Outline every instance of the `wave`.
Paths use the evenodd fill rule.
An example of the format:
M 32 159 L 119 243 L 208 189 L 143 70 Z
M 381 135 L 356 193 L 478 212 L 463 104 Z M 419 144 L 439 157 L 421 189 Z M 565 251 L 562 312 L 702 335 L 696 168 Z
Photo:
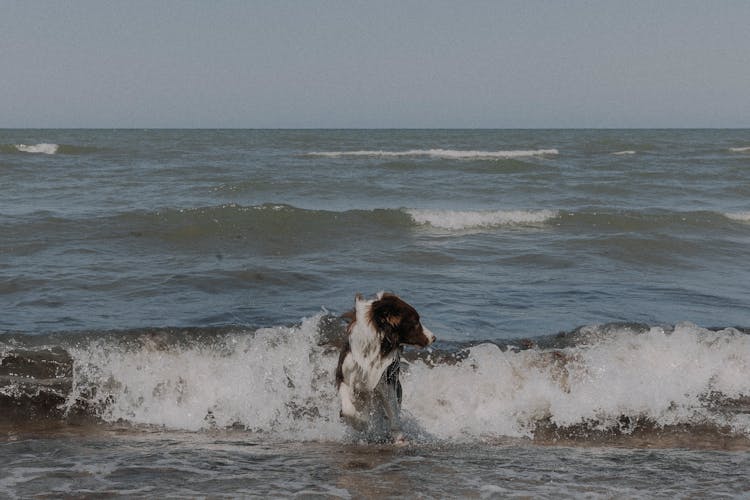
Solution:
M 72 155 L 94 153 L 102 150 L 96 147 L 67 144 L 45 143 L 38 143 L 36 144 L 6 144 L 0 145 L 0 153 L 12 154 L 15 153 L 53 155 L 61 154 L 66 155 Z
M 20 144 L 16 144 L 15 147 L 19 152 L 31 153 L 44 154 L 52 155 L 57 153 L 59 148 L 59 144 L 47 143 L 40 143 L 32 145 Z
M 734 222 L 747 222 L 750 218 L 750 212 L 731 212 L 723 213 L 707 211 L 687 211 L 683 212 L 665 211 L 648 211 L 596 210 L 587 209 L 578 211 L 543 209 L 517 210 L 481 210 L 467 211 L 435 209 L 401 209 L 411 217 L 413 223 L 419 226 L 427 226 L 450 231 L 475 230 L 493 230 L 516 227 L 536 227 L 585 228 L 596 227 L 614 231 L 638 232 L 687 227 L 711 229 L 716 228 L 718 224 L 730 224 Z
M 727 218 L 735 221 L 746 222 L 750 222 L 750 211 L 746 211 L 742 212 L 729 212 L 722 214 Z
M 636 151 L 632 150 L 623 150 L 625 151 L 620 151 L 614 152 L 611 154 L 620 156 L 621 155 L 632 155 L 636 154 Z
M 466 211 L 407 209 L 406 211 L 417 224 L 430 226 L 441 229 L 456 230 L 521 226 L 540 225 L 558 216 L 558 211 L 548 210 L 525 211 L 521 210 L 495 211 Z
M 748 213 L 740 211 L 723 213 L 707 211 L 679 212 L 662 210 L 650 211 L 632 211 L 587 209 L 572 211 L 543 208 L 516 210 L 465 210 L 410 208 L 357 209 L 338 211 L 299 208 L 290 205 L 269 203 L 249 206 L 232 204 L 184 209 L 168 208 L 152 212 L 137 211 L 85 218 L 63 218 L 44 212 L 7 220 L 0 225 L 0 230 L 9 237 L 20 238 L 45 236 L 69 239 L 81 234 L 106 238 L 141 238 L 169 244 L 194 247 L 202 242 L 214 243 L 219 240 L 234 245 L 252 246 L 282 252 L 327 245 L 342 238 L 376 233 L 385 239 L 400 239 L 411 231 L 436 231 L 460 236 L 467 232 L 494 232 L 527 228 L 563 231 L 595 229 L 609 233 L 620 231 L 630 233 L 679 230 L 714 231 L 719 227 L 734 231 L 749 220 Z M 257 237 L 273 233 L 274 238 Z
M 308 153 L 309 156 L 338 157 L 421 157 L 419 156 L 446 159 L 459 159 L 490 160 L 540 156 L 558 155 L 558 149 L 516 150 L 482 151 L 442 149 L 414 149 L 416 150 L 396 151 L 372 150 L 317 152 Z
M 280 235 L 293 235 L 308 234 L 312 237 L 319 236 L 324 239 L 344 228 L 347 232 L 358 231 L 372 232 L 373 228 L 396 231 L 397 235 L 410 229 L 429 227 L 450 231 L 471 230 L 494 230 L 509 227 L 524 227 L 541 225 L 557 217 L 557 210 L 488 210 L 464 211 L 405 208 L 356 209 L 340 211 L 305 209 L 283 204 L 268 204 L 248 206 L 230 204 L 221 206 L 190 209 L 168 209 L 155 213 L 125 214 L 118 217 L 117 227 L 137 226 L 134 230 L 138 235 L 178 240 L 231 235 L 239 236 L 264 230 Z
M 750 334 L 733 328 L 714 331 L 686 323 L 670 328 L 619 324 L 591 326 L 560 335 L 519 342 L 470 342 L 405 353 L 403 413 L 411 433 L 420 438 L 470 442 L 495 437 L 520 437 L 544 440 L 552 434 L 585 441 L 595 434 L 629 435 L 643 429 L 710 428 L 745 439 L 750 437 Z M 35 336 L 0 335 L 0 401 L 18 421 L 83 418 L 192 431 L 237 427 L 275 438 L 294 440 L 346 440 L 348 432 L 339 420 L 339 404 L 333 382 L 338 343 L 346 333 L 336 317 L 319 314 L 296 326 L 255 329 L 185 330 L 156 329 L 128 332 Z
M 410 374 L 410 381 L 420 380 L 421 391 L 406 385 L 412 410 L 430 431 L 444 438 L 482 433 L 513 436 L 534 436 L 552 428 L 570 433 L 614 432 L 630 434 L 645 425 L 660 427 L 710 425 L 750 437 L 750 383 L 743 374 L 750 366 L 750 336 L 737 330 L 708 331 L 691 324 L 682 324 L 672 329 L 657 327 L 598 326 L 581 329 L 576 344 L 564 349 L 532 349 L 520 352 L 504 351 L 492 344 L 482 344 L 470 349 L 464 361 L 429 373 L 426 365 L 415 364 Z M 433 403 L 440 386 L 449 387 L 438 406 Z
M 734 147 L 728 149 L 732 152 L 750 152 L 750 146 L 748 147 Z

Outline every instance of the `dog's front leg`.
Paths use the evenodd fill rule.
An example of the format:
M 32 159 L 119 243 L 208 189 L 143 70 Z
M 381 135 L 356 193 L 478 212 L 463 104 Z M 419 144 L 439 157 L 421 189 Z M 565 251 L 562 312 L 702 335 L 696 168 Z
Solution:
M 349 384 L 342 382 L 339 387 L 339 394 L 341 402 L 341 417 L 352 427 L 357 430 L 364 430 L 367 425 L 367 421 L 357 409 L 354 404 L 354 395 L 353 390 Z

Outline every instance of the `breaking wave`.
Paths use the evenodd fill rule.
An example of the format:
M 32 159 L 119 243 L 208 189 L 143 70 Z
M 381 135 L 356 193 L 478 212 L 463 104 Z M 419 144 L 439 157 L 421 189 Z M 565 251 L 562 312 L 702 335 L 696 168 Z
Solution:
M 312 152 L 307 154 L 311 156 L 338 157 L 428 157 L 447 159 L 460 159 L 489 160 L 541 156 L 558 155 L 558 149 L 516 150 L 482 151 L 442 149 L 414 149 L 416 150 L 398 151 L 370 150 L 346 151 L 320 152 Z
M 521 210 L 497 211 L 467 211 L 408 209 L 406 211 L 417 224 L 430 226 L 441 229 L 456 230 L 499 227 L 506 226 L 525 226 L 542 224 L 558 216 L 558 211 L 548 210 L 525 211 Z
M 92 153 L 101 151 L 101 148 L 89 146 L 68 144 L 45 143 L 27 144 L 20 143 L 18 144 L 0 144 L 0 153 L 9 154 L 16 154 L 21 153 L 28 154 L 51 155 L 72 155 Z
M 45 154 L 51 155 L 57 153 L 59 148 L 59 144 L 45 143 L 41 143 L 32 145 L 20 144 L 15 145 L 15 148 L 20 152 L 30 153 Z
M 50 214 L 27 218 L 10 219 L 0 224 L 0 232 L 17 237 L 35 237 L 41 234 L 69 238 L 78 234 L 88 234 L 95 229 L 101 237 L 112 238 L 135 237 L 193 247 L 199 243 L 220 240 L 241 244 L 284 246 L 304 235 L 307 244 L 331 242 L 345 234 L 371 234 L 377 230 L 386 237 L 400 238 L 408 231 L 436 230 L 441 233 L 487 232 L 526 228 L 563 230 L 596 228 L 633 233 L 641 231 L 688 229 L 711 232 L 718 226 L 732 227 L 748 222 L 750 216 L 744 211 L 731 212 L 693 211 L 679 212 L 658 210 L 626 211 L 613 209 L 570 211 L 544 208 L 530 209 L 467 210 L 412 208 L 356 209 L 340 211 L 299 208 L 284 204 L 268 204 L 248 206 L 228 204 L 226 205 L 184 209 L 168 208 L 157 211 L 131 211 L 105 217 L 79 218 L 63 218 Z M 275 234 L 276 238 L 258 238 L 257 234 Z
M 709 330 L 687 323 L 670 328 L 620 324 L 589 326 L 565 334 L 523 341 L 440 344 L 430 351 L 406 351 L 402 379 L 404 390 L 403 413 L 411 433 L 417 438 L 472 442 L 502 436 L 547 439 L 550 433 L 583 441 L 600 434 L 628 435 L 632 433 L 678 428 L 688 432 L 709 428 L 740 439 L 750 438 L 750 334 L 737 329 Z M 20 422 L 44 419 L 94 418 L 98 421 L 196 431 L 237 427 L 278 439 L 295 440 L 346 440 L 348 432 L 340 421 L 333 374 L 344 329 L 335 316 L 319 314 L 295 326 L 247 330 L 227 328 L 182 330 L 156 329 L 128 332 L 49 335 L 43 338 L 18 335 L 0 336 L 0 403 Z
M 747 221 L 748 212 L 735 212 L 687 211 L 683 212 L 661 211 L 584 210 L 572 212 L 552 209 L 466 210 L 403 208 L 357 209 L 337 211 L 306 209 L 283 204 L 268 204 L 250 206 L 228 205 L 188 209 L 168 209 L 154 213 L 130 213 L 117 216 L 116 227 L 136 226 L 143 234 L 152 233 L 161 238 L 192 238 L 202 235 L 208 236 L 268 229 L 280 234 L 287 232 L 295 235 L 304 232 L 323 235 L 333 232 L 338 232 L 340 228 L 369 230 L 373 227 L 397 230 L 425 227 L 451 231 L 474 230 L 495 230 L 504 228 L 549 226 L 574 227 L 607 227 L 614 230 L 641 231 L 682 227 L 715 228 L 717 224 L 728 224 Z
M 730 212 L 723 214 L 728 218 L 732 220 L 743 222 L 750 222 L 750 211 L 743 212 Z
M 746 147 L 735 147 L 729 148 L 730 151 L 735 152 L 750 152 L 750 146 Z

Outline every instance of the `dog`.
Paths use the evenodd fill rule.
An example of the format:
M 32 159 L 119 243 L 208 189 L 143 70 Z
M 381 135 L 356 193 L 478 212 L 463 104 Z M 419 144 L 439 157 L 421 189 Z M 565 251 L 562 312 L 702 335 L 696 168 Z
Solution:
M 399 379 L 400 371 L 400 353 L 404 345 L 426 347 L 435 341 L 435 335 L 421 324 L 419 315 L 413 307 L 392 293 L 381 292 L 372 300 L 367 300 L 358 293 L 355 297 L 355 308 L 342 316 L 348 321 L 346 340 L 341 350 L 336 371 L 336 381 L 341 402 L 341 417 L 356 430 L 391 439 L 397 443 L 404 443 L 405 439 L 401 431 L 400 414 L 402 391 Z

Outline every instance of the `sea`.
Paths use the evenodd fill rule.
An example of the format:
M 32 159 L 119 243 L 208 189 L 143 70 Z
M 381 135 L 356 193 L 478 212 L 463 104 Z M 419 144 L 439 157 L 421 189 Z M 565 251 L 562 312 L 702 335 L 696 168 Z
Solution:
M 0 498 L 750 498 L 750 130 L 4 130 L 0 130 Z M 353 307 L 355 294 L 373 295 L 385 289 L 411 303 L 439 340 L 425 350 L 406 348 L 402 359 L 403 417 L 407 443 L 399 447 L 358 435 L 340 420 L 334 372 L 345 330 L 341 315 Z

